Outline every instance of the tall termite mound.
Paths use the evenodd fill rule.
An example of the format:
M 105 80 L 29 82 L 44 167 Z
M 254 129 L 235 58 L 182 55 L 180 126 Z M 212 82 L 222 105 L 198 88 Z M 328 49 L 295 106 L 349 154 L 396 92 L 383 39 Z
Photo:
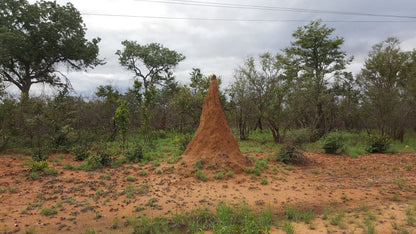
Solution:
M 228 124 L 221 106 L 219 98 L 217 81 L 214 74 L 211 79 L 211 83 L 203 103 L 202 113 L 200 119 L 200 123 L 193 139 L 188 145 L 186 150 L 182 156 L 185 163 L 189 166 L 193 167 L 196 162 L 204 158 L 204 165 L 210 165 L 214 168 L 228 168 L 236 172 L 241 172 L 243 166 L 250 165 L 250 160 L 246 157 L 243 156 L 238 146 L 237 140 L 234 137 Z

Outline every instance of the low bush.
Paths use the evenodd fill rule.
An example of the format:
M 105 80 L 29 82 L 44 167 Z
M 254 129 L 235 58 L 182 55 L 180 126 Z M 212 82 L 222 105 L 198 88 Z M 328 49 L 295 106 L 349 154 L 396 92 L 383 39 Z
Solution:
M 303 153 L 296 145 L 292 144 L 287 144 L 283 146 L 278 154 L 278 161 L 280 161 L 287 164 L 303 164 L 307 162 L 307 158 Z
M 367 141 L 366 152 L 371 153 L 385 153 L 388 149 L 391 143 L 391 138 L 385 135 L 380 135 L 372 134 L 367 137 Z
M 83 161 L 88 158 L 91 154 L 91 153 L 88 148 L 84 145 L 77 145 L 71 149 L 71 154 L 75 156 L 75 160 L 79 161 Z
M 49 168 L 49 162 L 45 161 L 33 161 L 29 163 L 28 167 L 33 171 L 42 171 L 46 168 Z
M 49 151 L 45 148 L 33 148 L 31 152 L 31 154 L 33 161 L 39 162 L 42 161 L 46 161 L 49 157 Z
M 332 132 L 328 134 L 327 134 L 323 140 L 323 146 L 322 148 L 324 149 L 325 153 L 332 154 L 340 153 L 339 152 L 341 148 L 342 150 L 343 145 L 342 140 L 342 136 L 340 133 L 336 132 Z
M 127 161 L 132 162 L 137 162 L 135 163 L 142 161 L 144 158 L 143 147 L 140 145 L 138 145 L 133 148 L 129 149 L 124 156 L 126 157 Z

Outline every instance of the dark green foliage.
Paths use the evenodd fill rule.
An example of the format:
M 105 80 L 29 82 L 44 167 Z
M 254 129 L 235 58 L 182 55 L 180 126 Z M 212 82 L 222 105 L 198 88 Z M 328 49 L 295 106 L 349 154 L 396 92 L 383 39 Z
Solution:
M 46 161 L 49 157 L 49 152 L 46 148 L 42 148 L 36 147 L 38 148 L 33 148 L 31 154 L 33 160 L 37 162 L 44 161 Z
M 198 170 L 197 169 L 196 175 L 199 179 L 203 181 L 207 181 L 208 179 L 208 177 L 202 172 L 204 171 Z
M 75 160 L 80 161 L 82 161 L 88 158 L 91 154 L 91 153 L 88 148 L 85 145 L 79 144 L 75 146 L 71 149 L 71 154 L 75 156 Z
M 143 147 L 139 144 L 135 146 L 135 147 L 128 150 L 125 155 L 124 155 L 129 162 L 139 162 L 143 160 L 144 158 Z
M 339 151 L 343 146 L 342 139 L 343 141 L 341 133 L 336 132 L 332 132 L 328 134 L 327 134 L 324 139 L 323 142 L 323 148 L 325 152 L 326 153 L 330 154 L 334 154 L 339 153 Z
M 100 64 L 103 64 L 101 60 L 97 59 L 99 38 L 95 38 L 90 41 L 85 39 L 86 28 L 79 12 L 70 2 L 65 5 L 60 5 L 52 1 L 41 1 L 31 4 L 27 1 L 3 0 L 0 3 L 0 20 L 1 24 L 0 39 L 0 71 L 1 69 L 0 79 L 10 83 L 19 88 L 24 96 L 28 97 L 31 86 L 37 83 L 46 84 L 57 87 L 63 87 L 68 86 L 68 79 L 57 70 L 60 66 L 57 64 L 65 64 L 70 68 L 77 70 L 81 70 L 94 67 Z
M 384 136 L 380 135 L 372 134 L 367 137 L 367 141 L 366 152 L 371 153 L 385 153 L 388 149 L 390 145 L 391 141 L 391 138 L 385 135 Z
M 307 162 L 307 158 L 300 149 L 296 145 L 292 144 L 288 144 L 284 145 L 278 154 L 279 157 L 278 160 L 287 164 L 303 164 Z

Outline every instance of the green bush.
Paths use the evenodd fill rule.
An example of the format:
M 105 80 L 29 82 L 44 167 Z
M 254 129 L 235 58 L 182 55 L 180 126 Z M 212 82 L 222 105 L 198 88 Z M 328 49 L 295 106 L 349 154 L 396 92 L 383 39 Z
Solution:
M 143 160 L 144 158 L 143 147 L 141 145 L 137 145 L 137 146 L 133 148 L 128 150 L 125 155 L 126 159 L 130 162 L 139 162 Z
M 71 154 L 75 156 L 75 160 L 78 161 L 83 161 L 88 158 L 91 154 L 91 153 L 87 147 L 83 145 L 77 145 L 71 149 Z
M 307 160 L 306 155 L 305 157 L 303 153 L 296 145 L 292 144 L 286 144 L 288 145 L 284 145 L 278 154 L 279 157 L 278 160 L 287 164 L 302 164 L 307 162 Z
M 371 153 L 385 153 L 388 149 L 390 145 L 391 141 L 390 137 L 386 136 L 372 134 L 367 137 L 367 141 L 366 152 Z
M 342 136 L 340 133 L 336 132 L 332 132 L 327 135 L 326 136 L 323 141 L 323 148 L 325 152 L 326 153 L 330 154 L 334 154 L 339 153 L 339 151 L 343 146 L 342 140 Z
M 28 167 L 31 168 L 32 171 L 42 171 L 46 168 L 49 168 L 49 162 L 45 161 L 33 161 L 29 163 Z
M 293 131 L 289 134 L 288 135 L 290 143 L 297 145 L 300 145 L 311 142 L 310 141 L 310 139 L 312 135 L 311 131 L 308 129 L 299 129 Z
M 51 207 L 52 208 L 47 207 L 46 208 L 42 208 L 41 213 L 43 215 L 47 216 L 55 214 L 57 214 L 57 210 L 55 208 Z
M 184 134 L 186 135 L 179 136 L 175 136 L 173 143 L 177 145 L 180 151 L 184 152 L 186 149 L 190 141 L 192 140 L 193 136 L 194 135 L 188 134 Z
M 196 176 L 203 181 L 207 181 L 208 179 L 208 177 L 200 170 L 199 169 L 196 173 Z
M 48 167 L 43 169 L 43 173 L 46 175 L 57 175 L 59 171 L 57 169 L 53 168 L 50 168 Z
M 49 151 L 44 148 L 33 148 L 31 152 L 31 154 L 33 161 L 39 162 L 42 161 L 46 161 L 49 157 Z

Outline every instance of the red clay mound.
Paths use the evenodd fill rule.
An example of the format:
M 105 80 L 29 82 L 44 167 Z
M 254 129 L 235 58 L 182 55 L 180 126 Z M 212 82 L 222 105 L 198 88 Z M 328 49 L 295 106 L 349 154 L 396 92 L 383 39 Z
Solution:
M 203 103 L 203 107 L 199 126 L 192 141 L 188 145 L 186 150 L 182 156 L 183 159 L 187 165 L 193 167 L 196 161 L 204 159 L 204 165 L 211 165 L 215 168 L 228 168 L 237 173 L 242 171 L 242 167 L 252 164 L 248 158 L 243 156 L 238 146 L 237 140 L 235 139 L 227 122 L 219 100 L 218 89 L 218 85 L 214 74 L 211 79 L 211 84 Z

